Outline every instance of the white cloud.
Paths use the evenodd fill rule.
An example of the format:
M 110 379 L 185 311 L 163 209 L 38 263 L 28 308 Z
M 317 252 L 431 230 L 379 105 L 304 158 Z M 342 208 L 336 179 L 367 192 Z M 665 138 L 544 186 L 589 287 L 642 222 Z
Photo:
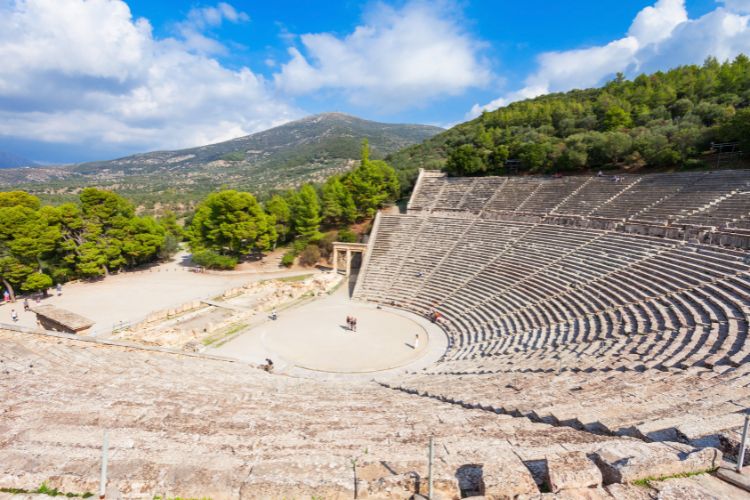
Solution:
M 448 11 L 455 5 L 437 2 L 412 1 L 398 10 L 380 3 L 364 16 L 363 23 L 346 36 L 340 37 L 327 33 L 305 34 L 300 37 L 302 48 L 289 49 L 291 58 L 275 76 L 276 86 L 286 92 L 297 95 L 310 93 L 323 89 L 333 89 L 343 91 L 350 101 L 356 104 L 389 109 L 401 109 L 423 104 L 440 96 L 457 95 L 472 87 L 484 86 L 493 78 L 480 54 L 482 46 L 461 28 L 459 20 Z
M 734 11 L 734 12 L 750 14 L 750 0 L 722 0 L 722 2 L 728 9 Z
M 524 88 L 510 92 L 487 104 L 473 106 L 468 116 L 476 116 L 484 110 L 490 110 L 517 100 L 532 97 L 546 93 L 595 86 L 619 72 L 632 76 L 640 73 L 666 69 L 685 64 L 700 64 L 709 56 L 714 56 L 722 60 L 732 58 L 741 53 L 750 53 L 750 18 L 744 14 L 750 12 L 750 0 L 725 0 L 721 6 L 697 19 L 689 19 L 685 7 L 684 0 L 659 0 L 655 4 L 640 11 L 632 23 L 626 36 L 605 45 L 569 51 L 543 53 L 538 58 L 538 69 L 525 79 Z
M 633 38 L 638 41 L 639 46 L 645 46 L 652 43 L 656 43 L 669 37 L 673 29 L 678 25 L 688 20 L 688 16 L 684 4 L 684 0 L 659 0 L 654 6 L 650 6 L 643 9 L 637 14 L 628 31 L 628 36 Z
M 274 126 L 299 116 L 300 112 L 275 96 L 271 84 L 248 69 L 231 70 L 194 48 L 183 38 L 158 39 L 153 36 L 150 24 L 144 19 L 133 19 L 127 5 L 119 0 L 18 0 L 14 2 L 0 2 L 0 108 L 0 135 L 25 139 L 80 144 L 87 143 L 121 145 L 137 150 L 184 147 L 227 139 Z M 191 11 L 188 21 L 196 32 L 201 27 L 217 26 L 224 20 L 238 23 L 248 18 L 225 3 L 213 7 Z
M 237 10 L 227 3 L 222 2 L 213 7 L 197 7 L 190 10 L 185 21 L 177 23 L 176 27 L 185 47 L 196 52 L 206 54 L 225 54 L 227 49 L 217 40 L 205 34 L 206 30 L 220 26 L 224 20 L 234 23 L 241 23 L 249 21 L 249 16 L 245 13 Z

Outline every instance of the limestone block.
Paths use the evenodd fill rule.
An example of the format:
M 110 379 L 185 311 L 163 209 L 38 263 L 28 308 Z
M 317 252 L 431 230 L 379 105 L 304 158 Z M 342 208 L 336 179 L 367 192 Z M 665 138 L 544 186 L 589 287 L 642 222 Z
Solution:
M 400 499 L 407 498 L 419 490 L 425 495 L 427 494 L 427 478 L 421 477 L 412 471 L 401 474 L 397 474 L 380 478 L 369 482 L 368 487 L 362 498 L 385 499 Z M 454 498 L 458 498 L 460 494 L 457 483 L 454 479 L 436 477 L 433 483 L 433 500 L 450 500 Z
M 549 494 L 549 497 L 558 500 L 611 500 L 612 498 L 603 488 L 600 487 L 596 488 L 587 488 L 567 489 L 555 494 Z
M 609 485 L 604 488 L 609 494 L 612 497 L 619 500 L 651 500 L 652 498 L 649 492 L 649 489 L 638 486 L 629 486 L 616 483 Z
M 600 486 L 602 482 L 602 476 L 601 472 L 598 468 L 583 452 L 576 451 L 547 456 L 547 462 L 550 491 L 557 493 L 563 490 L 571 490 L 585 488 L 595 488 Z
M 711 475 L 701 475 L 687 478 L 679 478 L 662 481 L 656 481 L 649 484 L 658 492 L 658 499 L 663 500 L 680 500 L 684 499 L 709 500 L 742 500 L 748 498 L 748 494 L 745 490 L 738 488 Z
M 696 449 L 688 445 L 670 442 L 646 443 L 633 441 L 610 442 L 594 453 L 594 459 L 597 465 L 601 470 L 605 484 L 620 483 L 629 483 L 640 479 L 665 477 L 677 474 L 702 471 L 718 467 L 721 461 L 721 452 L 713 448 Z
M 513 454 L 509 453 L 506 455 L 498 456 L 495 461 L 484 464 L 482 470 L 483 491 L 486 498 L 490 500 L 512 499 L 519 495 L 531 495 L 540 493 L 530 472 L 520 459 Z

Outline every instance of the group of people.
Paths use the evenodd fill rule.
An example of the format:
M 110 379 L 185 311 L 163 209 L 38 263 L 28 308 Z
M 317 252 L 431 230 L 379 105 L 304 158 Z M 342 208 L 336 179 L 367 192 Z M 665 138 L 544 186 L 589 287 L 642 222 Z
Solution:
M 619 183 L 624 181 L 625 179 L 623 176 L 615 175 L 611 177 L 613 178 L 612 179 L 615 183 Z M 597 177 L 605 177 L 605 176 L 604 172 L 600 170 L 597 174 Z
M 10 293 L 7 291 L 9 290 L 4 290 L 2 298 L 2 303 L 10 303 L 15 301 L 11 299 Z M 23 308 L 25 312 L 29 312 L 31 310 L 29 298 L 27 297 L 23 299 Z M 18 322 L 19 320 L 18 312 L 13 308 L 10 313 L 11 319 L 14 323 Z M 58 297 L 62 295 L 62 285 L 58 283 L 55 288 Z M 39 304 L 42 298 L 40 293 L 36 293 L 33 297 L 37 304 Z M 44 295 L 46 296 L 48 295 L 45 290 Z
M 357 320 L 355 317 L 351 316 L 347 316 L 346 320 L 349 331 L 356 332 L 357 326 Z

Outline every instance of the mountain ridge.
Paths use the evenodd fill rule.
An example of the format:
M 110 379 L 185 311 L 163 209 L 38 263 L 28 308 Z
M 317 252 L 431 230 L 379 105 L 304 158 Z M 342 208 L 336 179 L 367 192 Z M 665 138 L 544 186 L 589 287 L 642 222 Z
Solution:
M 309 182 L 321 181 L 329 175 L 349 169 L 358 162 L 362 139 L 369 140 L 372 158 L 382 158 L 407 146 L 419 143 L 425 139 L 443 131 L 441 127 L 413 124 L 395 124 L 376 122 L 337 112 L 312 115 L 263 131 L 217 143 L 183 149 L 145 152 L 110 160 L 81 163 L 52 168 L 11 169 L 0 172 L 0 188 L 15 185 L 40 195 L 57 196 L 72 195 L 84 184 L 114 190 L 137 199 L 150 198 L 151 203 L 160 202 L 158 194 L 162 192 L 173 193 L 194 200 L 217 188 L 229 186 L 239 189 L 246 189 L 260 194 Z
M 11 152 L 5 151 L 0 151 L 0 169 L 15 168 L 30 166 L 35 166 L 38 164 L 33 161 L 21 156 Z

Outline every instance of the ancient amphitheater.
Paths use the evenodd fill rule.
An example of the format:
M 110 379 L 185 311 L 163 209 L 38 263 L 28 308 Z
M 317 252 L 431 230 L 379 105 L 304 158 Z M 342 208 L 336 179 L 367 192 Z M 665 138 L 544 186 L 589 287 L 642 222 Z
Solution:
M 352 299 L 436 319 L 447 346 L 435 362 L 424 368 L 321 379 L 266 373 L 236 359 L 73 337 L 6 330 L 0 331 L 0 488 L 32 491 L 43 483 L 69 493 L 98 492 L 102 435 L 109 431 L 108 498 L 408 498 L 433 486 L 433 498 L 458 498 L 481 495 L 491 498 L 747 498 L 750 494 L 734 484 L 748 483 L 729 469 L 737 457 L 741 428 L 750 403 L 750 344 L 747 340 L 750 287 L 750 171 L 717 171 L 700 173 L 548 178 L 449 178 L 435 172 L 421 172 L 406 214 L 377 216 Z M 431 436 L 435 442 L 432 478 L 428 474 L 427 444 Z

